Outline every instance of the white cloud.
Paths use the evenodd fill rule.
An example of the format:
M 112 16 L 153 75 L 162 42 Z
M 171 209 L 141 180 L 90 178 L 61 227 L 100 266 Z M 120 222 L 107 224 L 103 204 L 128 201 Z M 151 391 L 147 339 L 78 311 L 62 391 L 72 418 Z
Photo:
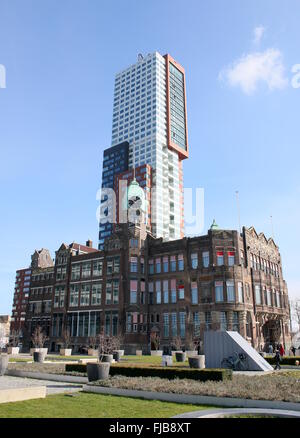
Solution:
M 263 52 L 257 52 L 244 55 L 232 64 L 221 71 L 219 75 L 219 79 L 224 81 L 233 87 L 235 86 L 241 88 L 243 92 L 249 95 L 254 93 L 257 89 L 259 83 L 265 83 L 269 90 L 282 89 L 286 87 L 289 82 L 285 76 L 285 70 L 282 53 L 278 49 L 270 48 Z
M 254 37 L 253 40 L 254 44 L 258 45 L 260 42 L 266 29 L 265 28 L 264 26 L 259 26 L 255 28 L 253 32 L 254 33 Z

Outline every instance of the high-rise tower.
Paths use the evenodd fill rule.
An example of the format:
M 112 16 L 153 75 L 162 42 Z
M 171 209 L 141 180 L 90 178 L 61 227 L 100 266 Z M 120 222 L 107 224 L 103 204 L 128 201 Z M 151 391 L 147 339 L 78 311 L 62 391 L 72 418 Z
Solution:
M 138 62 L 117 74 L 115 80 L 112 133 L 112 147 L 125 141 L 129 142 L 129 154 L 128 169 L 132 170 L 146 164 L 151 167 L 152 176 L 151 181 L 151 231 L 155 237 L 162 237 L 166 240 L 183 238 L 184 230 L 183 185 L 182 160 L 188 157 L 188 139 L 186 105 L 185 76 L 185 70 L 169 55 L 163 56 L 156 52 L 143 57 L 139 55 Z

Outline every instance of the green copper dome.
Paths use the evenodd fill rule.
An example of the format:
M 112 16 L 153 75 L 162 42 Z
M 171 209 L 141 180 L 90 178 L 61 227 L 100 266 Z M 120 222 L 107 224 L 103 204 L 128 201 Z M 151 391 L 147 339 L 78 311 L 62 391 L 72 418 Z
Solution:
M 216 219 L 214 219 L 212 224 L 210 228 L 210 230 L 213 230 L 211 231 L 215 230 L 219 230 L 220 229 L 215 220 Z
M 127 189 L 127 193 L 125 197 L 124 195 L 123 202 L 123 206 L 126 210 L 132 204 L 138 201 L 139 199 L 141 203 L 140 207 L 142 211 L 146 211 L 146 206 L 145 193 L 143 189 L 140 186 L 136 179 L 134 178 L 132 182 L 129 185 Z

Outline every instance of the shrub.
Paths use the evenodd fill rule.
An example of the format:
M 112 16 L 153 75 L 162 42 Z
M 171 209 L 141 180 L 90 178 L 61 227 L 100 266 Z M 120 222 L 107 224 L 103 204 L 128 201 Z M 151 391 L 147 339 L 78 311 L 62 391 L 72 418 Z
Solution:
M 224 369 L 196 369 L 173 367 L 161 367 L 155 366 L 151 367 L 133 366 L 122 366 L 112 365 L 110 368 L 110 376 L 120 375 L 128 377 L 156 377 L 169 379 L 173 379 L 177 378 L 182 379 L 189 379 L 201 381 L 217 381 L 232 380 L 232 370 Z M 66 372 L 77 372 L 86 373 L 86 364 L 66 364 Z
M 290 365 L 295 366 L 296 364 L 296 360 L 300 361 L 300 356 L 283 356 L 281 359 L 280 364 L 283 365 Z M 273 357 L 268 356 L 270 357 L 265 357 L 265 359 L 269 364 L 274 365 L 276 364 L 275 356 Z

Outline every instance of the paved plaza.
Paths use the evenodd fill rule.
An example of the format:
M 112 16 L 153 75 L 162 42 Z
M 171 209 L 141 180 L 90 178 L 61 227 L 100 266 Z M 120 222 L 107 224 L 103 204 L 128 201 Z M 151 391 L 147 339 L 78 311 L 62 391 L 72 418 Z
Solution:
M 16 377 L 6 376 L 0 376 L 0 391 L 3 390 L 20 388 L 24 388 L 38 386 L 36 387 L 46 386 L 46 393 L 47 395 L 63 393 L 71 393 L 80 391 L 82 389 L 82 385 L 73 384 L 62 382 L 58 382 L 43 380 Z

